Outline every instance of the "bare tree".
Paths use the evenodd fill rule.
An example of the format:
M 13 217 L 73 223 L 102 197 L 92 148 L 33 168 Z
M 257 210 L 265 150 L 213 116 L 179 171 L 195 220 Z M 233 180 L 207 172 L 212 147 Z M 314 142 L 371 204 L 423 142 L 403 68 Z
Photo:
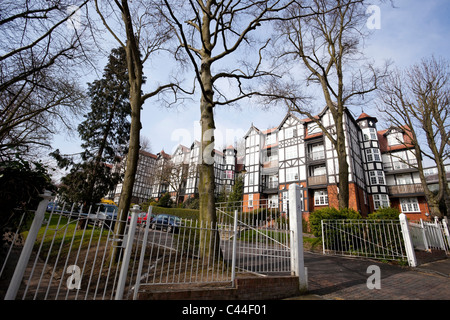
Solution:
M 226 1 L 204 0 L 192 0 L 185 2 L 164 0 L 165 8 L 161 11 L 173 27 L 179 41 L 179 49 L 176 53 L 177 60 L 189 60 L 201 92 L 200 105 L 201 143 L 200 152 L 202 161 L 199 165 L 199 187 L 200 220 L 208 224 L 216 222 L 215 204 L 214 163 L 214 133 L 215 127 L 214 108 L 218 106 L 233 103 L 256 94 L 246 86 L 246 82 L 259 77 L 270 75 L 269 71 L 263 70 L 263 53 L 268 43 L 268 39 L 257 39 L 254 30 L 261 29 L 263 22 L 270 20 L 278 13 L 286 8 L 291 1 L 247 1 L 231 0 Z M 204 243 L 215 245 L 214 241 L 209 241 L 211 234 L 205 236 Z M 241 64 L 237 61 L 243 56 L 253 59 L 242 59 Z M 235 88 L 235 92 L 230 94 L 231 88 Z M 208 248 L 205 254 L 209 255 Z M 234 55 L 235 60 L 231 60 Z
M 105 27 L 119 44 L 125 49 L 128 69 L 130 89 L 131 122 L 129 148 L 127 156 L 126 169 L 119 204 L 119 212 L 118 219 L 123 221 L 129 210 L 137 167 L 140 146 L 141 110 L 146 100 L 163 93 L 168 90 L 172 91 L 175 95 L 180 88 L 176 82 L 157 86 L 152 92 L 143 93 L 144 80 L 143 65 L 154 53 L 163 50 L 163 46 L 170 37 L 171 33 L 161 22 L 153 2 L 118 0 L 111 3 L 101 3 L 100 0 L 95 0 L 96 11 Z M 123 234 L 125 227 L 125 223 L 117 223 L 115 227 L 116 234 Z M 111 254 L 118 258 L 116 249 Z M 118 15 L 121 19 L 112 19 Z
M 278 51 L 275 61 L 278 65 L 285 67 L 288 76 L 288 68 L 296 70 L 296 66 L 301 65 L 306 71 L 305 78 L 307 86 L 312 83 L 319 88 L 319 96 L 323 99 L 333 118 L 334 125 L 326 128 L 316 116 L 317 112 L 308 106 L 305 92 L 300 92 L 303 86 L 298 82 L 298 78 L 286 76 L 285 79 L 274 79 L 268 84 L 266 92 L 266 101 L 273 103 L 279 101 L 286 102 L 290 110 L 298 113 L 314 121 L 333 145 L 337 153 L 339 170 L 339 188 L 338 199 L 340 208 L 348 207 L 349 201 L 349 166 L 347 159 L 345 132 L 345 109 L 355 103 L 360 103 L 361 99 L 376 89 L 380 78 L 386 73 L 387 65 L 382 69 L 378 69 L 363 56 L 362 49 L 363 41 L 367 35 L 366 29 L 365 1 L 345 0 L 330 1 L 322 0 L 311 0 L 298 3 L 289 7 L 285 19 L 278 22 L 276 28 L 278 39 L 276 46 Z
M 445 169 L 445 165 L 449 158 L 450 124 L 450 65 L 448 60 L 431 57 L 404 70 L 398 69 L 384 80 L 379 96 L 379 110 L 386 115 L 386 120 L 398 127 L 405 125 L 409 128 L 405 132 L 409 139 L 400 143 L 404 144 L 408 143 L 413 145 L 416 156 L 419 160 L 416 165 L 406 162 L 403 158 L 398 158 L 399 161 L 418 169 L 419 174 L 431 214 L 442 218 L 443 214 L 439 207 L 440 201 L 445 201 L 447 216 L 450 211 L 450 193 Z M 439 191 L 435 195 L 429 188 L 423 168 L 422 158 L 430 159 L 437 167 Z
M 183 184 L 186 180 L 187 176 L 187 169 L 188 165 L 182 162 L 178 163 L 172 161 L 168 161 L 160 172 L 159 182 L 167 185 L 171 187 L 171 188 L 175 194 L 176 199 L 175 200 L 175 204 L 178 205 L 179 203 L 179 198 L 181 190 L 182 190 Z
M 141 144 L 140 150 L 141 150 L 152 153 L 152 149 L 151 140 L 146 136 L 141 135 L 140 138 L 140 146 Z
M 60 127 L 72 128 L 71 119 L 82 110 L 84 103 L 83 91 L 76 82 L 76 69 L 88 62 L 90 57 L 89 42 L 86 36 L 87 30 L 86 25 L 75 23 L 74 16 L 78 18 L 89 0 L 69 1 L 18 0 L 20 1 L 2 1 L 0 8 L 0 35 L 2 39 L 0 46 L 0 153 L 4 155 L 13 148 L 25 153 L 35 146 L 50 146 L 50 136 Z

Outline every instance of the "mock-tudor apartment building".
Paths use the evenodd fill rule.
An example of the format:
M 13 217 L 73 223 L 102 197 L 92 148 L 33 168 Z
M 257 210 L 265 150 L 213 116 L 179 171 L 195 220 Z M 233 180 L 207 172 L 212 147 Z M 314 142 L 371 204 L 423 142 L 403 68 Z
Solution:
M 170 194 L 173 201 L 176 202 L 177 198 L 179 203 L 194 197 L 198 194 L 198 188 L 199 178 L 198 167 L 200 160 L 200 143 L 195 140 L 189 148 L 179 144 L 172 155 L 168 154 L 163 150 L 156 155 L 142 150 L 139 153 L 139 157 L 131 203 L 141 203 L 147 201 L 151 198 L 158 200 L 166 193 Z M 214 150 L 215 194 L 218 195 L 224 190 L 230 193 L 235 182 L 236 172 L 241 172 L 243 165 L 237 165 L 237 152 L 235 148 L 230 145 L 222 151 Z M 114 190 L 106 197 L 118 204 L 122 188 L 122 183 L 119 183 Z M 115 169 L 125 171 L 126 158 Z
M 314 120 L 301 119 L 289 112 L 277 127 L 262 131 L 252 125 L 245 136 L 245 156 L 244 203 L 250 208 L 256 209 L 262 206 L 278 208 L 283 212 L 287 211 L 289 184 L 296 183 L 303 187 L 303 208 L 306 213 L 328 206 L 338 207 L 338 161 L 336 152 L 331 142 L 322 132 Z M 355 119 L 347 109 L 344 116 L 347 159 L 349 166 L 349 206 L 365 216 L 381 207 L 394 206 L 413 219 L 426 218 L 429 211 L 417 170 L 412 167 L 417 161 L 412 144 L 408 141 L 407 128 L 394 128 L 378 131 L 376 118 L 364 113 Z M 317 117 L 323 126 L 332 129 L 334 125 L 332 117 L 327 107 Z
M 214 164 L 215 172 L 216 196 L 224 190 L 230 192 L 238 173 L 244 173 L 244 205 L 250 210 L 266 206 L 277 209 L 284 213 L 287 209 L 289 184 L 296 183 L 303 187 L 303 208 L 306 213 L 328 206 L 338 207 L 338 161 L 336 152 L 331 142 L 322 132 L 314 120 L 302 119 L 288 112 L 277 127 L 262 131 L 252 124 L 244 137 L 245 143 L 245 155 L 241 161 L 237 161 L 236 147 L 230 146 L 221 151 L 215 150 Z M 344 116 L 347 159 L 349 166 L 349 206 L 358 211 L 364 216 L 382 207 L 392 206 L 409 215 L 413 219 L 426 218 L 429 211 L 417 170 L 412 167 L 417 161 L 412 144 L 408 140 L 407 127 L 378 130 L 376 118 L 364 113 L 355 119 L 347 109 Z M 155 155 L 141 150 L 135 185 L 133 191 L 133 202 L 138 203 L 146 201 L 150 198 L 158 199 L 168 191 L 174 200 L 183 201 L 198 194 L 198 172 L 200 145 L 198 141 L 194 141 L 190 147 L 179 145 L 171 156 L 163 151 Z M 333 119 L 327 107 L 316 117 L 324 127 L 332 129 L 334 125 Z M 116 189 L 114 200 L 118 200 L 121 188 L 120 183 Z M 426 173 L 432 184 L 433 169 L 429 169 Z

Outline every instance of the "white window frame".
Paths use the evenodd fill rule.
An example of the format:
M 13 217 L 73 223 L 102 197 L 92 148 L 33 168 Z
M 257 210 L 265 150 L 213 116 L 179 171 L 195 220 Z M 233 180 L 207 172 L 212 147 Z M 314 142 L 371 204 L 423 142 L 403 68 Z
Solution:
M 411 197 L 409 198 L 400 198 L 400 202 L 401 212 L 404 213 L 420 212 L 420 208 L 419 203 L 417 197 Z
M 389 202 L 389 198 L 388 195 L 384 194 L 375 194 L 373 195 L 374 209 L 376 210 L 380 209 L 378 208 L 389 207 L 390 206 Z
M 248 197 L 248 208 L 253 208 L 253 194 L 249 194 Z
M 297 181 L 299 178 L 298 168 L 296 167 L 289 167 L 291 168 L 286 168 L 286 182 L 293 181 Z
M 387 137 L 387 141 L 389 146 L 393 146 L 403 144 L 404 142 L 403 134 L 400 132 L 393 132 L 395 133 L 390 133 Z
M 289 139 L 294 137 L 295 135 L 295 131 L 294 133 L 295 128 L 293 127 L 289 127 L 291 128 L 286 128 L 284 131 L 284 139 Z
M 314 201 L 315 205 L 328 205 L 328 194 L 327 190 L 316 190 L 314 193 Z
M 297 145 L 292 146 L 288 147 L 284 150 L 286 150 L 286 155 L 285 159 L 287 160 L 289 159 L 293 159 L 298 157 L 298 150 Z
M 379 161 L 381 161 L 381 157 L 379 149 L 374 148 L 370 148 L 366 150 L 366 157 L 368 162 Z
M 385 183 L 385 179 L 383 171 L 370 171 L 369 173 L 369 177 L 371 185 L 384 185 Z

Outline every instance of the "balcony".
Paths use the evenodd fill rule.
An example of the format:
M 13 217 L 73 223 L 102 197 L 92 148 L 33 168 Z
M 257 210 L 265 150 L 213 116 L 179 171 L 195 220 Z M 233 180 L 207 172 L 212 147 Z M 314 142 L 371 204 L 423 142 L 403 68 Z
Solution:
M 318 185 L 322 185 L 327 184 L 327 176 L 325 175 L 321 175 L 317 176 L 314 176 L 308 177 L 308 185 L 311 186 Z
M 270 194 L 278 193 L 278 185 L 279 187 L 278 181 L 267 181 L 267 182 L 263 184 L 263 193 Z
M 418 163 L 415 161 L 410 162 L 410 164 L 405 163 L 400 161 L 396 161 L 392 163 L 388 162 L 389 163 L 383 163 L 383 169 L 388 173 L 391 171 L 396 171 L 390 173 L 398 173 L 399 171 L 404 172 L 416 171 L 417 170 L 416 168 L 410 166 L 414 166 Z
M 402 185 L 388 186 L 388 190 L 390 195 L 392 196 L 399 195 L 406 195 L 423 194 L 424 190 L 421 184 L 404 184 L 406 185 Z
M 325 151 L 323 150 L 319 150 L 321 151 L 308 152 L 307 156 L 307 160 L 311 161 L 315 161 L 324 160 L 325 158 Z

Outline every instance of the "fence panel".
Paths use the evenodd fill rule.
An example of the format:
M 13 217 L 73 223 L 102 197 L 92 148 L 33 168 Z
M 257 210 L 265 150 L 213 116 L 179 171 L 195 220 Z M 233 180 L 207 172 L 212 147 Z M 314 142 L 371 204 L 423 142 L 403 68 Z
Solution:
M 271 207 L 271 203 L 266 200 L 255 200 L 250 202 L 236 202 L 231 205 L 228 203 L 221 203 L 217 205 L 216 210 L 221 238 L 225 243 L 229 243 L 233 236 L 230 231 L 234 222 L 235 211 L 237 211 L 236 259 L 236 265 L 238 272 L 250 272 L 262 274 L 285 273 L 290 273 L 291 269 L 290 258 L 291 258 L 290 243 L 291 233 L 286 215 L 280 213 L 278 209 Z
M 207 224 L 197 221 L 180 219 L 176 226 L 168 229 L 165 225 L 152 224 L 147 232 L 146 241 L 144 250 L 138 251 L 145 256 L 140 260 L 141 266 L 136 266 L 142 269 L 140 279 L 136 279 L 139 285 L 159 284 L 172 285 L 185 285 L 197 283 L 231 283 L 231 260 L 223 259 L 223 256 L 228 256 L 231 245 L 225 245 L 219 242 L 219 232 L 217 224 Z M 138 232 L 144 234 L 146 229 L 142 226 Z M 141 239 L 138 246 L 144 245 Z
M 387 260 L 404 260 L 407 258 L 402 238 L 400 223 L 394 220 L 389 220 L 344 219 L 340 220 L 322 220 L 323 254 L 331 254 L 347 256 L 354 256 Z
M 37 237 L 32 247 L 32 251 L 17 293 L 13 299 L 34 300 L 104 300 L 113 299 L 117 287 L 117 283 L 123 251 L 123 240 L 125 236 L 119 236 L 114 233 L 114 226 L 118 223 L 124 223 L 128 230 L 129 218 L 119 222 L 115 216 L 108 217 L 106 213 L 98 211 L 94 213 L 75 206 L 64 205 L 61 210 L 54 207 L 51 211 L 45 212 L 43 224 L 38 227 Z M 114 257 L 111 253 L 114 248 L 118 252 Z

